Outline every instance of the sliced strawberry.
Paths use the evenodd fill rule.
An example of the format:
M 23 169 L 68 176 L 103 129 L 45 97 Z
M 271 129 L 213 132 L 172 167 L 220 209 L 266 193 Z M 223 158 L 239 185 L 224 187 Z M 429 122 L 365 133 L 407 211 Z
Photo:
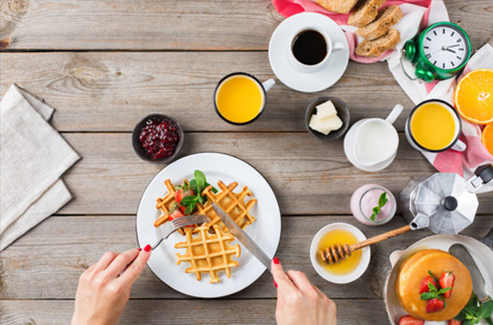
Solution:
M 423 320 L 417 319 L 409 315 L 404 315 L 406 316 L 402 316 L 399 320 L 398 325 L 423 325 L 425 322 Z
M 438 286 L 437 280 L 433 277 L 434 276 L 428 275 L 421 281 L 419 294 L 425 293 L 426 292 L 430 292 L 429 285 L 429 283 L 433 284 L 435 287 L 439 287 Z
M 448 325 L 461 325 L 462 323 L 463 322 L 453 319 L 452 319 L 448 321 Z
M 443 289 L 444 288 L 452 288 L 454 285 L 455 280 L 455 276 L 452 272 L 448 272 L 448 271 L 442 274 L 439 280 L 440 287 Z M 443 296 L 447 299 L 450 298 L 452 291 L 452 289 L 451 289 L 444 293 L 443 292 Z
M 182 207 L 180 204 L 180 203 L 184 196 L 183 189 L 179 188 L 175 193 L 175 199 L 180 209 L 184 214 L 186 207 Z
M 170 214 L 168 217 L 169 222 L 170 221 L 180 217 L 183 217 L 184 215 L 180 209 L 177 209 L 171 213 Z
M 445 307 L 445 303 L 444 301 L 437 298 L 432 298 L 434 299 L 427 300 L 426 311 L 427 313 L 431 313 L 438 312 L 444 309 Z

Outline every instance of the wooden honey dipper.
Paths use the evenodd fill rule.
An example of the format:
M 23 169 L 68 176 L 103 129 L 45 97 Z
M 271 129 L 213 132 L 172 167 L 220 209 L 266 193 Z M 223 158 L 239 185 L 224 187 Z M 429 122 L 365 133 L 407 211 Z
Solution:
M 402 234 L 412 230 L 410 226 L 409 225 L 381 234 L 376 236 L 351 245 L 348 245 L 346 242 L 343 246 L 342 244 L 332 245 L 326 248 L 319 251 L 321 257 L 325 264 L 331 265 L 332 264 L 339 263 L 347 258 L 351 256 L 351 253 L 357 250 L 371 245 L 388 239 Z

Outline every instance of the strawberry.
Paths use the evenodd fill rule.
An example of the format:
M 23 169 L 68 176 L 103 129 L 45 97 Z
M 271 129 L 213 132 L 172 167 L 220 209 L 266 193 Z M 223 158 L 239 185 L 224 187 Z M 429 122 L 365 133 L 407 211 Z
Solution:
M 187 188 L 184 184 L 183 187 L 178 189 L 175 193 L 175 199 L 179 207 L 183 213 L 185 213 L 186 207 L 181 205 L 180 204 L 183 198 L 187 196 L 195 196 L 194 190 Z
M 419 294 L 425 293 L 426 292 L 430 292 L 429 284 L 430 282 L 433 286 L 438 287 L 438 284 L 436 279 L 431 274 L 427 276 L 421 281 Z
M 439 280 L 440 287 L 443 289 L 444 288 L 452 288 L 454 285 L 455 279 L 455 275 L 451 272 L 445 271 L 441 276 Z M 452 291 L 452 289 L 449 290 L 443 293 L 443 295 L 446 299 L 450 298 Z
M 177 218 L 181 217 L 185 216 L 184 215 L 181 211 L 180 209 L 178 209 L 174 210 L 168 217 L 169 222 L 170 221 Z
M 402 316 L 399 320 L 398 325 L 423 325 L 425 321 L 417 319 L 409 315 L 404 315 L 406 316 Z
M 462 323 L 463 322 L 453 319 L 452 319 L 448 321 L 448 325 L 461 325 Z
M 438 312 L 444 309 L 445 307 L 445 303 L 444 301 L 437 298 L 432 298 L 434 299 L 427 300 L 426 311 L 427 313 L 431 313 Z

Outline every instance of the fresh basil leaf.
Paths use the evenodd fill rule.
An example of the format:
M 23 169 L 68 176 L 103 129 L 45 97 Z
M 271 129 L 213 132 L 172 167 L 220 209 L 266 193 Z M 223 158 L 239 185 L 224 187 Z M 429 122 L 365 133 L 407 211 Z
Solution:
M 380 208 L 384 206 L 388 201 L 387 196 L 387 192 L 383 192 L 379 198 L 379 202 L 378 200 L 379 206 Z
M 197 195 L 199 195 L 205 187 L 206 182 L 206 178 L 203 172 L 199 171 L 200 170 L 195 170 L 194 175 L 197 185 L 198 192 Z
M 487 324 L 492 325 L 493 325 L 493 321 L 491 317 L 487 317 L 483 319 L 485 320 Z
M 373 213 L 378 214 L 379 214 L 381 210 L 380 207 L 377 206 L 372 209 Z
M 190 205 L 195 203 L 198 201 L 198 197 L 196 196 L 186 196 L 185 198 L 184 196 L 180 203 L 181 206 L 186 207 L 190 206 Z
M 438 291 L 437 287 L 430 282 L 429 281 L 428 285 L 430 292 L 432 292 L 437 293 Z
M 443 288 L 438 291 L 438 294 L 443 294 L 448 291 L 452 289 L 452 287 L 445 287 L 447 288 Z
M 421 294 L 420 299 L 425 300 L 430 300 L 436 298 L 437 294 L 432 292 L 426 292 Z
M 375 212 L 371 215 L 370 220 L 375 221 L 376 219 L 376 215 L 377 215 Z
M 192 203 L 189 205 L 188 206 L 186 210 L 185 209 L 185 214 L 192 214 L 194 209 L 195 209 L 196 205 L 196 202 Z
M 195 179 L 192 179 L 190 182 L 190 188 L 197 194 L 199 194 L 197 188 L 197 184 Z
M 482 318 L 491 317 L 491 315 L 493 311 L 493 301 L 490 300 L 482 304 L 477 314 L 477 317 Z

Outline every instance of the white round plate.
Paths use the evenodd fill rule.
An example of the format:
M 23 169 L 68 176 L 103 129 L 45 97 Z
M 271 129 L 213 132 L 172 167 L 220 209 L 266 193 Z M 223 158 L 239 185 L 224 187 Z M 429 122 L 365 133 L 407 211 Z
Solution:
M 366 166 L 362 165 L 358 162 L 354 156 L 354 149 L 356 138 L 356 130 L 358 129 L 359 125 L 363 123 L 365 119 L 357 121 L 353 126 L 352 125 L 347 132 L 344 139 L 344 149 L 346 156 L 351 163 L 356 167 L 361 170 L 368 172 L 377 172 L 382 170 L 388 167 L 394 160 L 397 154 L 397 152 L 390 158 L 387 160 L 372 166 Z
M 281 216 L 279 206 L 274 192 L 263 176 L 250 165 L 239 159 L 225 154 L 217 153 L 200 153 L 187 156 L 175 161 L 164 168 L 152 179 L 144 192 L 139 205 L 136 221 L 136 229 L 138 242 L 140 247 L 155 243 L 162 235 L 162 229 L 154 227 L 153 222 L 162 214 L 155 207 L 157 197 L 163 197 L 167 192 L 164 182 L 168 178 L 177 185 L 182 183 L 184 179 L 192 179 L 195 170 L 201 170 L 206 176 L 208 182 L 217 188 L 217 181 L 221 180 L 226 184 L 236 181 L 238 185 L 234 192 L 239 192 L 246 185 L 258 201 L 250 211 L 257 220 L 245 229 L 246 233 L 262 248 L 269 257 L 273 258 L 279 245 L 281 230 Z M 189 263 L 176 264 L 176 253 L 185 254 L 185 249 L 175 249 L 174 245 L 179 242 L 186 241 L 184 237 L 177 232 L 172 235 L 153 251 L 148 264 L 150 268 L 157 277 L 173 289 L 187 295 L 202 298 L 215 298 L 227 296 L 240 291 L 255 282 L 263 273 L 267 269 L 242 245 L 236 240 L 231 244 L 240 244 L 241 248 L 241 256 L 236 259 L 239 263 L 238 267 L 232 268 L 232 276 L 229 280 L 223 272 L 219 272 L 220 283 L 210 284 L 209 274 L 202 274 L 202 279 L 198 282 L 194 273 L 188 274 L 184 270 L 189 267 Z
M 464 245 L 472 256 L 480 271 L 485 281 L 485 290 L 488 295 L 493 295 L 493 251 L 485 245 L 474 238 L 462 235 L 448 235 L 442 234 L 440 235 L 433 235 L 425 238 L 415 243 L 403 251 L 394 251 L 390 256 L 390 260 L 393 267 L 387 279 L 384 291 L 384 297 L 387 313 L 390 321 L 392 325 L 397 325 L 399 318 L 408 313 L 400 306 L 395 290 L 395 283 L 398 270 L 401 264 L 414 253 L 424 249 L 439 249 L 447 252 L 451 246 L 457 243 Z M 424 325 L 447 325 L 447 321 L 439 322 L 435 322 L 427 321 Z M 482 321 L 478 324 L 486 324 L 486 322 Z
M 330 18 L 321 14 L 308 12 L 298 14 L 294 15 L 284 20 L 276 29 L 271 37 L 269 47 L 269 59 L 271 67 L 277 78 L 287 86 L 295 90 L 308 93 L 321 91 L 328 88 L 337 82 L 342 76 L 346 70 L 349 59 L 349 49 L 347 40 L 341 28 Z M 341 42 L 345 45 L 343 49 L 337 50 L 333 50 L 325 67 L 317 71 L 308 73 L 302 72 L 294 68 L 288 60 L 288 51 L 290 50 L 292 34 L 298 29 L 306 25 L 308 27 L 317 26 L 328 33 L 333 43 Z

